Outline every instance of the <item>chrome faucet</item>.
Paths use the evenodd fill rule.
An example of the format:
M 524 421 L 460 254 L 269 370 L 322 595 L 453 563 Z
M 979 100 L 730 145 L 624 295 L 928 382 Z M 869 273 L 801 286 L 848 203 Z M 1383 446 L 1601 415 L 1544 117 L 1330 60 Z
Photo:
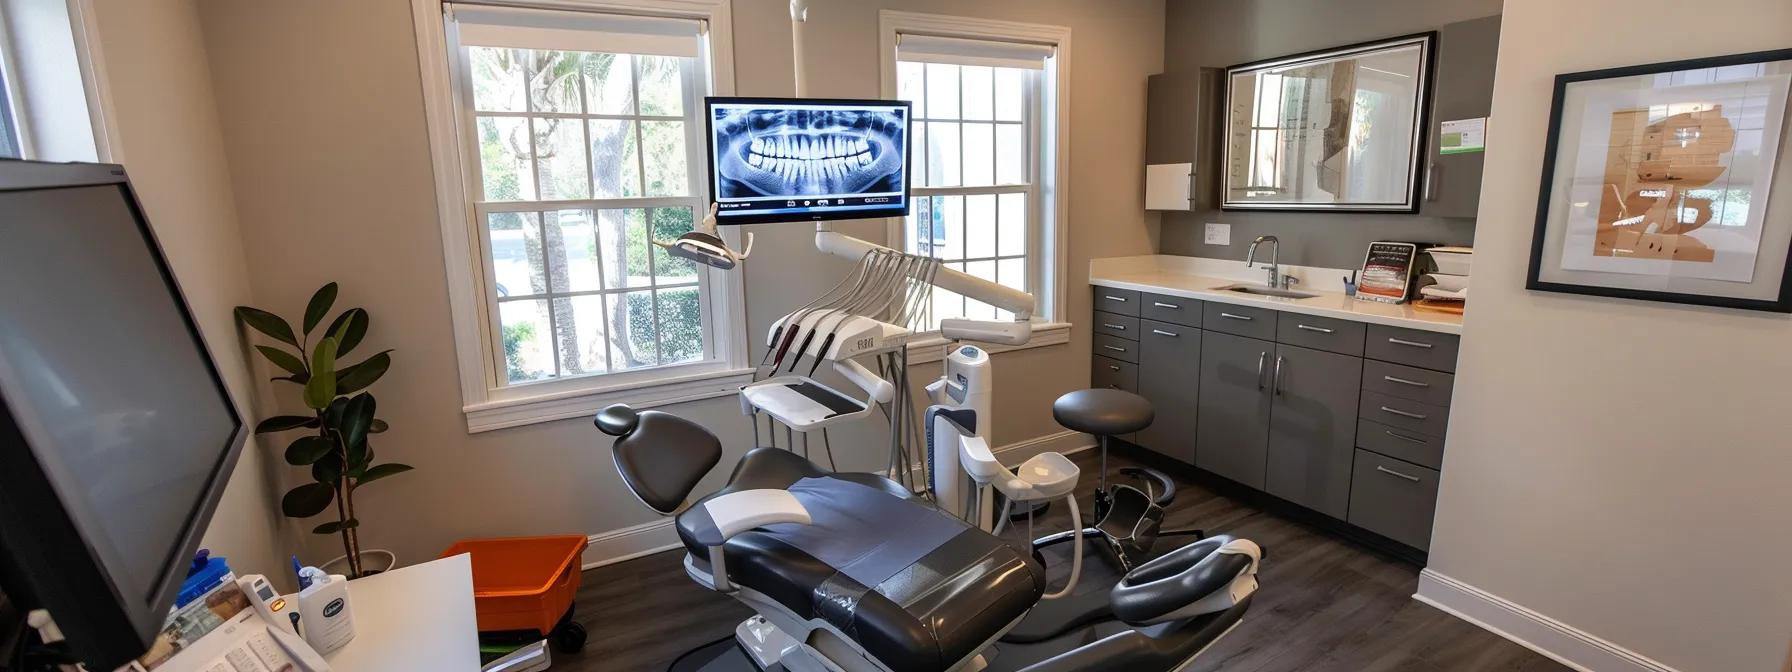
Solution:
M 1271 244 L 1270 258 L 1267 269 L 1267 286 L 1271 288 L 1286 289 L 1292 284 L 1297 283 L 1298 279 L 1281 274 L 1278 261 L 1279 253 L 1279 240 L 1273 235 L 1258 236 L 1249 246 L 1247 254 L 1247 267 L 1254 267 L 1256 254 L 1260 244 L 1267 242 Z

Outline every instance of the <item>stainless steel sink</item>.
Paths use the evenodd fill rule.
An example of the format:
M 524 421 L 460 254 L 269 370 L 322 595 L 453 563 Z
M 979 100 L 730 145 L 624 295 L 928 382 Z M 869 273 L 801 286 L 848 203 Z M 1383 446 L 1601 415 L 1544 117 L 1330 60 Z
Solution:
M 1275 288 L 1259 285 L 1234 284 L 1213 288 L 1218 291 L 1229 291 L 1247 294 L 1269 296 L 1294 299 L 1313 298 L 1319 296 L 1316 294 Z

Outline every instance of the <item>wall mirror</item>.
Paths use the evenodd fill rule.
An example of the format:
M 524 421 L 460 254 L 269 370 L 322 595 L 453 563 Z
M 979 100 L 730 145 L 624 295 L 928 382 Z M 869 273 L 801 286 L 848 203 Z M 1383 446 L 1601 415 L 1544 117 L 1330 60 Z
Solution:
M 1416 212 L 1419 201 L 1419 165 L 1429 109 L 1430 73 L 1436 35 L 1429 33 L 1228 67 L 1223 209 Z

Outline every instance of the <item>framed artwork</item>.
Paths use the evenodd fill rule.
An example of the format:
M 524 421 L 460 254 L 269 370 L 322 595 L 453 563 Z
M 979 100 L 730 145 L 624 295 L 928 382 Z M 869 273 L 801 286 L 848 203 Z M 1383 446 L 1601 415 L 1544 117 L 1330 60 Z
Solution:
M 1792 87 L 1792 49 L 1558 75 L 1556 79 L 1527 289 L 1792 313 L 1792 266 L 1792 170 L 1775 170 L 1792 156 L 1792 133 L 1788 133 L 1788 94 Z

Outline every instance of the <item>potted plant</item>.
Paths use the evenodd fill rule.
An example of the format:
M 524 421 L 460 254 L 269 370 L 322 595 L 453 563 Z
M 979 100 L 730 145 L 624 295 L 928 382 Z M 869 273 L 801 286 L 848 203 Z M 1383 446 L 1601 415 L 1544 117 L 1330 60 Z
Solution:
M 370 435 L 384 432 L 388 425 L 375 417 L 377 403 L 371 393 L 363 391 L 384 375 L 391 365 L 390 350 L 381 351 L 355 364 L 344 366 L 339 362 L 362 342 L 370 325 L 367 311 L 355 307 L 338 314 L 314 344 L 311 336 L 333 306 L 338 292 L 336 283 L 328 283 L 309 299 L 299 333 L 279 315 L 243 305 L 234 309 L 238 320 L 280 344 L 254 346 L 268 361 L 288 374 L 272 380 L 302 387 L 302 399 L 310 415 L 280 415 L 260 421 L 255 430 L 258 435 L 308 429 L 288 445 L 283 456 L 289 465 L 309 467 L 312 482 L 293 488 L 282 496 L 281 511 L 290 518 L 309 518 L 323 513 L 334 504 L 336 519 L 314 527 L 314 534 L 340 535 L 351 578 L 365 575 L 354 500 L 356 490 L 374 481 L 413 469 L 408 465 L 393 463 L 375 464 Z

